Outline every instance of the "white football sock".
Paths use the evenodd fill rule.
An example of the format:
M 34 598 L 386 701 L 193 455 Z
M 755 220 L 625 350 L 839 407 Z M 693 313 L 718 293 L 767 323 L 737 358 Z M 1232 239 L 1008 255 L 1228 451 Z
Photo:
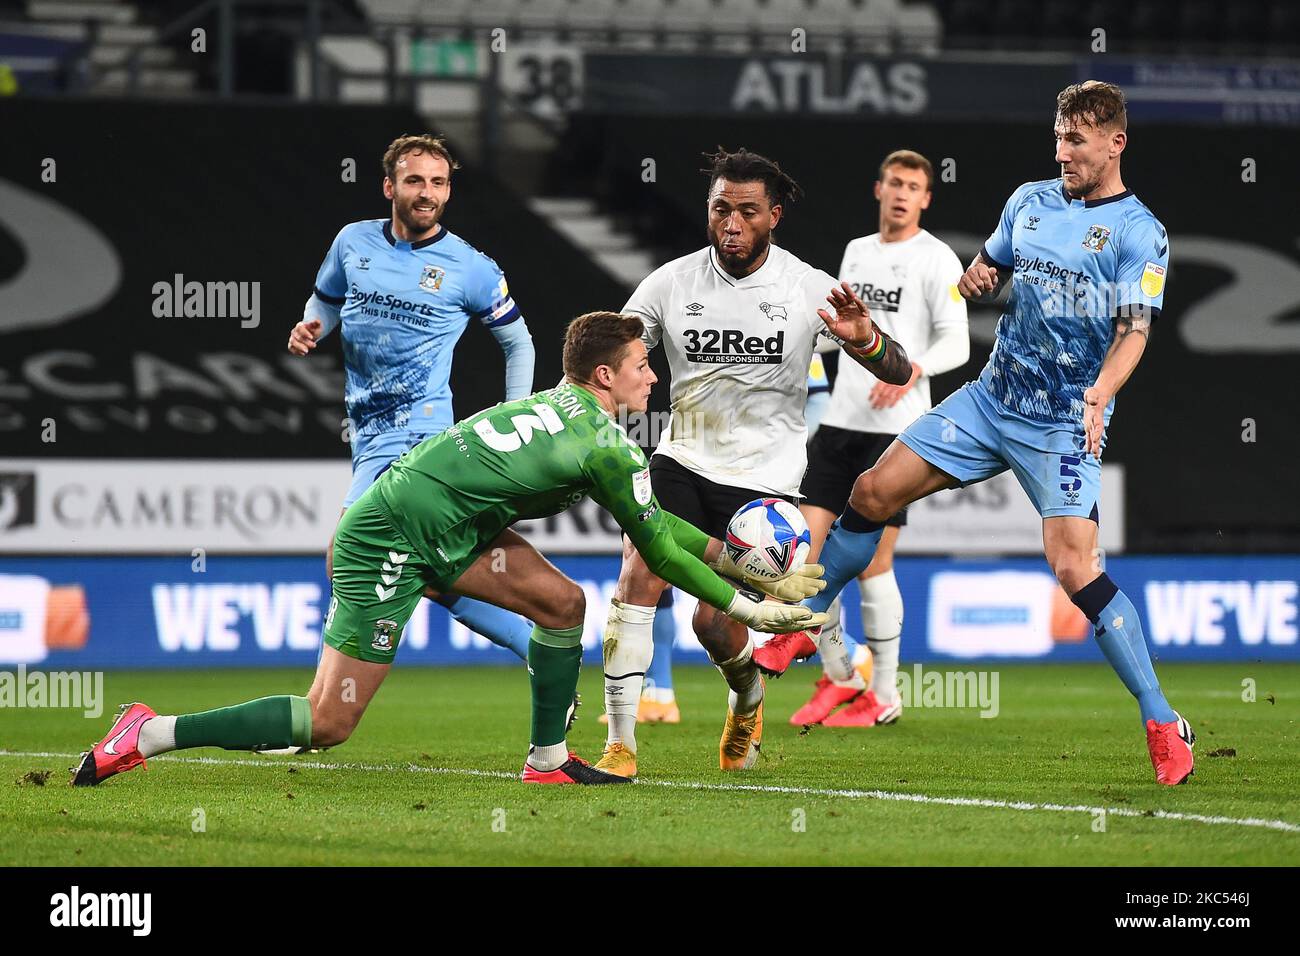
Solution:
M 141 724 L 138 741 L 138 749 L 145 758 L 176 750 L 175 735 L 176 716 L 158 716 L 150 719 Z
M 568 760 L 568 750 L 566 740 L 556 744 L 539 747 L 531 745 L 526 763 L 538 771 L 547 772 L 556 770 Z
M 763 699 L 764 691 L 760 672 L 752 660 L 754 644 L 752 635 L 747 635 L 746 645 L 734 658 L 721 662 L 713 662 L 730 688 L 728 701 L 731 711 L 738 716 L 747 716 L 753 714 Z
M 897 698 L 897 675 L 901 629 L 903 620 L 903 603 L 893 569 L 860 582 L 862 597 L 861 609 L 864 634 L 874 659 L 870 687 L 883 704 L 891 702 Z
M 829 621 L 822 629 L 816 641 L 821 659 L 825 676 L 838 686 L 862 689 L 866 686 L 861 677 L 855 670 L 851 661 L 849 651 L 842 637 L 842 604 L 838 596 L 827 610 Z
M 611 602 L 602 644 L 603 654 L 605 707 L 608 718 L 607 744 L 620 742 L 631 751 L 636 751 L 635 731 L 638 706 L 645 674 L 653 655 L 653 625 L 656 607 Z

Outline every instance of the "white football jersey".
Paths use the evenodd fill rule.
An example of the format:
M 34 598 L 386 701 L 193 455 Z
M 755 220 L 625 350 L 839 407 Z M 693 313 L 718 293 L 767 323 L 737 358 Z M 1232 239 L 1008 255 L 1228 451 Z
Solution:
M 655 450 L 712 482 L 783 495 L 797 495 L 806 465 L 804 410 L 809 366 L 819 332 L 826 327 L 817 314 L 837 280 L 773 244 L 763 265 L 743 279 L 732 278 L 718 264 L 711 246 L 663 265 L 644 279 L 623 309 L 644 319 L 646 347 L 663 344 L 671 372 L 671 425 Z
M 829 406 L 821 422 L 825 425 L 862 432 L 897 434 L 931 408 L 930 377 L 963 364 L 969 356 L 969 332 L 966 305 L 956 286 L 964 270 L 951 248 L 923 229 L 913 237 L 899 242 L 882 242 L 879 233 L 848 242 L 840 269 L 840 278 L 849 283 L 868 306 L 875 324 L 904 348 L 910 360 L 919 364 L 925 373 L 892 408 L 873 409 L 868 398 L 879 380 L 855 362 L 841 359 Z

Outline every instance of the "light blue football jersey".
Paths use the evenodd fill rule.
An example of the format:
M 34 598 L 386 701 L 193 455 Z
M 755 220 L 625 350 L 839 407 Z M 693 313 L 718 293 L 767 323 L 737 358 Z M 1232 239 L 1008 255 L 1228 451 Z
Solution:
M 395 238 L 387 218 L 350 223 L 338 233 L 316 277 L 314 294 L 325 302 L 340 307 L 346 376 L 345 401 L 349 418 L 358 437 L 402 429 L 421 435 L 441 432 L 454 422 L 449 378 L 455 345 L 471 320 L 494 329 L 518 320 L 521 314 L 510 295 L 504 274 L 493 260 L 444 227 L 434 237 L 413 243 Z
M 991 395 L 1006 408 L 1036 421 L 1080 424 L 1083 418 L 1083 392 L 1094 383 L 1112 339 L 1114 316 L 1128 312 L 1158 318 L 1162 305 L 1170 250 L 1165 228 L 1131 191 L 1094 201 L 1072 200 L 1064 192 L 1060 178 L 1024 184 L 1007 200 L 1000 222 L 981 250 L 985 260 L 996 265 L 1001 274 L 1013 269 L 1010 300 L 997 325 L 995 348 L 979 378 Z M 1107 422 L 1114 406 L 1106 408 Z

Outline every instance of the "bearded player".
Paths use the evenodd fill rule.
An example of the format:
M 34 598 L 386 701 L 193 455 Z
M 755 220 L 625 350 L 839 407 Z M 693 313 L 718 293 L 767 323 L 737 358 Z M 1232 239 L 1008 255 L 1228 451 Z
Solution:
M 807 597 L 821 588 L 820 568 L 807 564 L 782 582 L 748 582 L 779 601 L 752 601 L 712 570 L 745 580 L 719 541 L 665 512 L 655 498 L 645 457 L 614 419 L 621 411 L 644 412 L 656 377 L 649 364 L 639 317 L 597 311 L 575 319 L 566 330 L 562 385 L 479 413 L 415 447 L 384 472 L 343 515 L 333 543 L 333 589 L 315 681 L 306 697 L 275 696 L 195 714 L 161 717 L 144 703 L 129 704 L 74 771 L 74 784 L 92 786 L 166 751 L 206 746 L 235 750 L 337 745 L 349 738 L 392 666 L 404 626 L 427 586 L 472 597 L 533 620 L 527 659 L 533 698 L 531 742 L 521 778 L 528 784 L 625 784 L 627 778 L 596 770 L 569 751 L 564 737 L 579 674 L 585 603 L 583 591 L 509 527 L 514 521 L 554 516 L 588 494 L 611 513 L 652 572 L 745 626 L 772 633 L 823 623 L 826 616 L 782 601 Z
M 673 687 L 672 664 L 676 631 L 672 611 L 672 588 L 666 588 L 657 606 L 653 626 L 653 655 L 647 670 L 637 712 L 637 724 L 654 723 L 676 724 L 681 722 L 681 715 Z M 813 355 L 808 371 L 805 419 L 809 443 L 813 441 L 831 398 L 831 389 L 821 353 Z M 838 608 L 832 607 L 830 611 L 832 626 L 837 619 Z M 602 714 L 599 719 L 602 724 L 608 724 L 608 714 Z M 843 497 L 836 510 L 840 510 L 847 496 L 847 485 Z M 822 539 L 834 515 L 826 519 Z M 847 482 L 851 486 L 856 470 Z M 815 543 L 818 548 L 822 542 L 818 538 Z
M 771 235 L 800 188 L 774 161 L 746 150 L 719 150 L 709 156 L 706 210 L 709 246 L 662 266 L 643 281 L 623 309 L 646 322 L 645 346 L 663 345 L 671 371 L 671 424 L 650 462 L 651 481 L 663 506 L 707 535 L 722 538 L 733 512 L 752 499 L 771 496 L 794 502 L 806 464 L 804 409 L 809 366 L 820 334 L 827 331 L 842 341 L 846 352 L 880 379 L 902 385 L 913 373 L 904 350 L 853 307 L 851 294 L 828 275 L 774 244 Z M 608 739 L 598 768 L 629 778 L 637 773 L 635 727 L 644 676 L 653 651 L 652 633 L 656 607 L 666 585 L 628 541 L 603 643 Z M 734 624 L 706 602 L 699 604 L 692 621 L 696 635 L 729 686 L 728 711 L 718 750 L 722 770 L 744 770 L 754 765 L 761 742 L 764 683 L 752 657 L 754 642 L 742 624 Z
M 535 352 L 529 331 L 498 264 L 440 223 L 451 197 L 452 173 L 459 168 L 443 140 L 426 134 L 396 138 L 383 155 L 383 194 L 391 205 L 390 218 L 350 223 L 337 234 L 319 271 L 303 317 L 290 334 L 288 350 L 305 357 L 337 327 L 343 340 L 347 410 L 352 429 L 353 479 L 342 505 L 345 510 L 403 453 L 454 423 L 450 377 L 454 347 L 470 323 L 482 324 L 493 336 L 505 355 L 505 400 L 522 398 L 532 391 Z M 444 606 L 458 621 L 526 660 L 531 627 L 527 622 L 481 601 L 430 590 L 427 596 Z M 327 577 L 333 550 L 327 547 Z
M 1008 199 L 997 227 L 958 284 L 967 300 L 993 295 L 1010 279 L 1013 293 L 998 325 L 995 347 L 982 374 L 904 430 L 875 466 L 856 479 L 848 505 L 834 525 L 821 554 L 829 587 L 809 605 L 824 611 L 842 587 L 872 561 L 889 514 L 937 490 L 979 482 L 1011 468 L 1042 516 L 1045 555 L 1063 589 L 1094 624 L 1094 637 L 1117 675 L 1137 701 L 1158 783 L 1180 785 L 1193 773 L 1193 730 L 1167 701 L 1154 672 L 1137 609 L 1097 562 L 1101 454 L 1115 395 L 1135 370 L 1162 305 L 1169 246 L 1165 228 L 1122 182 L 1120 160 L 1127 143 L 1126 103 L 1122 90 L 1112 84 L 1090 81 L 1068 87 L 1058 95 L 1055 131 L 1060 178 L 1023 184 Z M 808 651 L 809 634 L 777 638 L 764 664 L 777 672 Z
M 954 251 L 920 226 L 921 214 L 931 204 L 934 173 L 929 159 L 911 150 L 896 150 L 884 158 L 873 190 L 879 205 L 879 232 L 847 243 L 839 273 L 866 301 L 875 323 L 902 344 L 913 358 L 911 379 L 901 386 L 880 382 L 855 363 L 844 363 L 835 383 L 828 408 L 809 446 L 809 470 L 803 481 L 801 510 L 813 535 L 810 561 L 815 559 L 836 516 L 843 510 L 856 477 L 872 466 L 900 432 L 930 408 L 930 377 L 960 366 L 970 357 L 967 307 L 956 287 L 963 270 Z M 820 644 L 823 673 L 810 700 L 790 717 L 790 724 L 865 727 L 896 722 L 903 708 L 896 682 L 904 607 L 893 569 L 894 546 L 907 517 L 905 508 L 890 516 L 871 564 L 859 578 L 863 629 L 867 644 L 863 648 L 841 633 L 841 641 L 827 639 L 840 625 L 840 608 L 833 604 Z M 755 657 L 762 666 L 763 651 Z

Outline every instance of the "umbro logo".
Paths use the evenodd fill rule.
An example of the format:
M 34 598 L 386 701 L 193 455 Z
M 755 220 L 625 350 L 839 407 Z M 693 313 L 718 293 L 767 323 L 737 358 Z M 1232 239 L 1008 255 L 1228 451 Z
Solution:
M 697 302 L 693 302 L 686 306 L 686 312 L 688 317 L 693 318 L 697 318 L 702 315 L 703 305 Z

